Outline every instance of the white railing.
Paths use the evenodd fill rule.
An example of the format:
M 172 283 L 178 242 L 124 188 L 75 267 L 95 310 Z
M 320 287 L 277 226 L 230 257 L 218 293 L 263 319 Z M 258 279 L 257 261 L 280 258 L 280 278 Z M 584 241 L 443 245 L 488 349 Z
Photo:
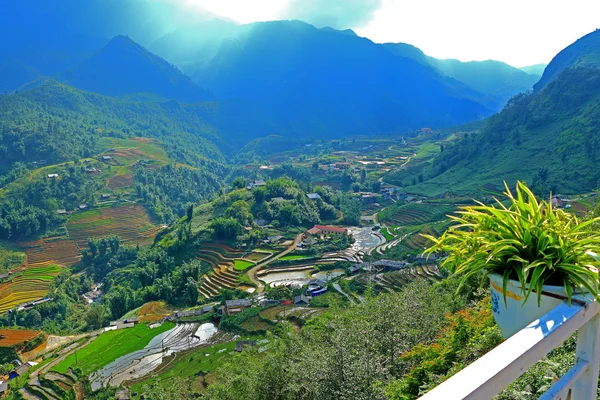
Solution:
M 549 389 L 540 399 L 547 400 L 595 400 L 598 386 L 598 374 L 600 359 L 600 305 L 595 301 L 588 303 L 573 301 L 570 307 L 564 302 L 538 320 L 534 322 L 455 375 L 420 398 L 420 400 L 456 400 L 460 399 L 479 400 L 488 400 L 500 392 L 553 349 L 559 346 L 575 332 L 579 331 L 577 342 L 576 358 L 574 366 Z

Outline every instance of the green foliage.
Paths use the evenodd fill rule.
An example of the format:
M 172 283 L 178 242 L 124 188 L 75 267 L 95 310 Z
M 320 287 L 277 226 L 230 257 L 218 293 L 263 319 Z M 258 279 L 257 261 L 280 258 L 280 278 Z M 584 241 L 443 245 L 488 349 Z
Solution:
M 456 223 L 438 239 L 432 236 L 425 236 L 434 243 L 426 252 L 430 254 L 436 252 L 447 252 L 451 255 L 442 263 L 456 274 L 462 274 L 466 280 L 475 275 L 496 273 L 503 277 L 503 287 L 505 291 L 510 278 L 518 280 L 526 302 L 534 289 L 540 304 L 543 284 L 563 285 L 569 301 L 575 289 L 589 292 L 594 297 L 598 297 L 598 262 L 588 252 L 600 250 L 600 235 L 592 229 L 592 224 L 597 223 L 600 219 L 595 219 L 580 223 L 575 216 L 558 209 L 554 209 L 549 201 L 538 202 L 535 196 L 524 183 L 518 182 L 515 198 L 507 185 L 505 195 L 509 203 L 508 207 L 499 201 L 493 206 L 481 205 L 466 207 L 451 219 Z
M 150 170 L 138 168 L 134 177 L 137 183 L 136 188 L 137 195 L 147 204 L 156 216 L 164 223 L 171 223 L 186 215 L 189 205 L 211 199 L 221 191 L 220 180 L 214 172 L 210 172 L 204 167 L 197 169 L 181 166 L 174 166 L 170 164 L 159 168 Z
M 228 240 L 235 239 L 241 232 L 242 227 L 238 220 L 234 218 L 230 217 L 221 217 L 213 219 L 210 224 L 210 228 L 213 230 L 214 238 L 218 240 Z
M 252 308 L 248 308 L 242 311 L 231 316 L 223 316 L 220 323 L 219 328 L 225 330 L 243 332 L 242 324 L 246 321 L 254 317 L 258 317 L 262 308 L 254 307 Z
M 598 68 L 575 67 L 566 69 L 542 89 L 536 92 L 518 95 L 511 99 L 503 111 L 487 119 L 481 131 L 471 135 L 459 134 L 423 170 L 425 182 L 410 190 L 416 193 L 425 192 L 435 195 L 445 192 L 475 192 L 488 183 L 500 186 L 502 182 L 528 181 L 534 192 L 546 195 L 550 192 L 580 193 L 595 189 L 600 175 L 596 166 L 600 148 L 595 128 L 600 122 L 600 101 L 597 95 L 600 89 L 600 72 Z M 540 176 L 537 172 L 546 167 L 548 172 Z
M 419 343 L 430 344 L 437 338 L 446 313 L 456 311 L 467 303 L 465 299 L 455 295 L 456 285 L 445 288 L 431 286 L 423 281 L 416 281 L 407 286 L 402 292 L 379 295 L 349 309 L 337 309 L 333 312 L 308 320 L 299 334 L 286 330 L 269 344 L 269 350 L 260 354 L 252 348 L 233 357 L 217 370 L 216 382 L 208 386 L 206 394 L 209 399 L 260 399 L 264 398 L 385 399 L 385 384 L 393 379 L 402 377 L 408 365 L 400 356 Z

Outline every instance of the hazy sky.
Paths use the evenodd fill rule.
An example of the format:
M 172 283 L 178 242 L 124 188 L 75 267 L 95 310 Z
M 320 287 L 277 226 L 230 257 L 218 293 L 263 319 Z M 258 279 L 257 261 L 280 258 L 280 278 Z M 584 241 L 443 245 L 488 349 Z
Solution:
M 191 8 L 201 8 L 242 23 L 280 19 L 300 19 L 320 27 L 331 26 L 340 29 L 350 28 L 376 42 L 403 42 L 413 44 L 429 55 L 439 58 L 456 58 L 462 61 L 494 59 L 518 66 L 549 62 L 554 55 L 580 37 L 600 27 L 600 0 L 171 0 Z

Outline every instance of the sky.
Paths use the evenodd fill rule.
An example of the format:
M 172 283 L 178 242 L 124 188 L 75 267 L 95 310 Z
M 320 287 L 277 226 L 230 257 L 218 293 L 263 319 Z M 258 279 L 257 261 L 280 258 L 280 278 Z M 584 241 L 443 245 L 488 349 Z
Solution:
M 600 27 L 600 0 L 172 0 L 191 10 L 203 10 L 242 23 L 283 19 L 300 19 L 318 27 L 329 26 L 339 29 L 352 29 L 358 34 L 379 43 L 388 42 L 404 42 L 418 47 L 428 55 L 438 58 L 452 58 L 467 61 L 492 59 L 502 61 L 517 67 L 549 62 L 561 50 L 582 36 Z

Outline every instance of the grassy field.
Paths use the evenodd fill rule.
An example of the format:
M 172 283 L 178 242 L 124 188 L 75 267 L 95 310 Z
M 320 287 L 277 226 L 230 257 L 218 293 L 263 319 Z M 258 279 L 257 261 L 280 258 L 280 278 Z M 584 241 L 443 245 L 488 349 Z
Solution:
M 255 265 L 255 264 L 249 261 L 238 259 L 235 260 L 234 269 L 239 271 L 243 271 Z
M 174 323 L 165 322 L 161 327 L 150 329 L 146 324 L 139 324 L 132 328 L 106 332 L 102 334 L 95 340 L 75 353 L 71 354 L 62 361 L 53 367 L 52 370 L 61 373 L 65 373 L 70 367 L 78 367 L 86 374 L 91 373 L 109 364 L 116 359 L 120 357 L 145 347 L 153 337 L 174 327 Z

